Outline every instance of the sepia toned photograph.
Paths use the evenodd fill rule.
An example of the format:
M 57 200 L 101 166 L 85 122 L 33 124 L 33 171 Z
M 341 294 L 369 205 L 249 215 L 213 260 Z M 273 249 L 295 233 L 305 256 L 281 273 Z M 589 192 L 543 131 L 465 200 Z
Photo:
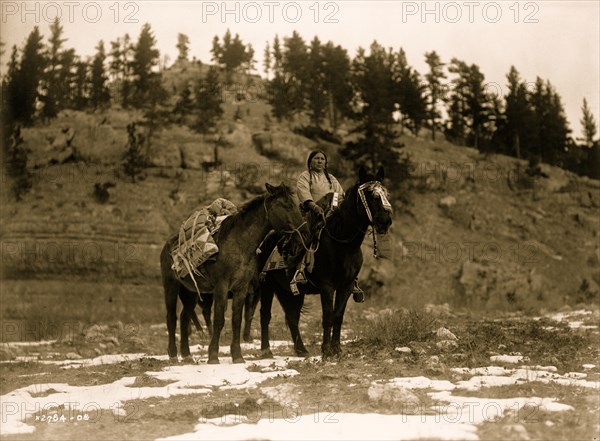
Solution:
M 510 440 L 600 441 L 600 2 L 596 0 L 478 1 L 163 1 L 0 1 L 0 438 L 7 441 L 68 440 Z

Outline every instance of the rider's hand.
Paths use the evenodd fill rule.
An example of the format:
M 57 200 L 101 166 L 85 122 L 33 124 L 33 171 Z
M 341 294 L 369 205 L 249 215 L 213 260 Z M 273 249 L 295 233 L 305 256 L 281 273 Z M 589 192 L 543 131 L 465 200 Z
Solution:
M 312 207 L 311 207 L 314 212 L 318 215 L 324 216 L 324 211 L 320 206 L 315 203 L 313 203 Z

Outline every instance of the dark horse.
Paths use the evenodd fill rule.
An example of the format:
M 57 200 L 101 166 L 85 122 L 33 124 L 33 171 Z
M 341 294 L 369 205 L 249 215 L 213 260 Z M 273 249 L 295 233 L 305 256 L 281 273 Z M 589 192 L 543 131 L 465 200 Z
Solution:
M 347 302 L 363 261 L 361 246 L 370 225 L 379 234 L 386 234 L 392 222 L 392 211 L 386 197 L 387 192 L 381 183 L 384 177 L 384 171 L 381 167 L 375 176 L 369 174 L 361 166 L 358 182 L 348 190 L 340 206 L 327 217 L 315 255 L 314 270 L 306 273 L 309 283 L 298 286 L 300 293 L 294 296 L 290 288 L 290 272 L 283 270 L 268 271 L 260 286 L 261 292 L 261 349 L 263 357 L 272 357 L 269 340 L 269 327 L 273 294 L 275 293 L 284 310 L 287 323 L 290 329 L 295 351 L 299 356 L 307 356 L 308 352 L 304 345 L 298 328 L 298 324 L 305 294 L 317 293 L 321 295 L 323 336 L 322 349 L 323 358 L 341 355 L 340 334 Z
M 232 330 L 231 355 L 234 363 L 243 363 L 240 345 L 241 316 L 250 281 L 256 276 L 258 269 L 256 250 L 270 230 L 274 229 L 278 234 L 292 234 L 304 227 L 304 221 L 289 188 L 283 185 L 276 187 L 266 183 L 267 192 L 244 205 L 237 214 L 224 219 L 218 232 L 214 237 L 219 249 L 216 259 L 205 263 L 198 268 L 200 275 L 194 275 L 199 291 L 213 293 L 214 315 L 211 340 L 209 346 L 208 363 L 215 364 L 219 362 L 218 355 L 220 334 L 224 325 L 228 294 L 232 296 Z M 182 279 L 170 268 L 173 262 L 170 253 L 177 242 L 178 235 L 174 235 L 168 239 L 161 253 L 161 269 L 167 313 L 167 326 L 169 335 L 168 352 L 171 358 L 177 358 L 175 335 L 177 317 L 176 313 L 177 297 L 181 299 L 185 313 L 181 315 L 181 355 L 185 358 L 190 357 L 189 342 L 189 320 L 193 319 L 197 326 L 199 325 L 194 309 L 200 299 L 190 275 Z

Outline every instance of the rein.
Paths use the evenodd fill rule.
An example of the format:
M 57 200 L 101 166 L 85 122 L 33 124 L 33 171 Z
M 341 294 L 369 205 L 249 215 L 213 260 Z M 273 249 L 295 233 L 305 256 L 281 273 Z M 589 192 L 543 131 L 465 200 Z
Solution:
M 282 230 L 281 233 L 286 234 L 292 235 L 295 233 L 297 233 L 305 250 L 309 251 L 309 250 L 305 245 L 304 241 L 300 232 L 300 228 L 301 228 L 308 222 L 304 221 L 298 226 L 289 230 Z M 269 212 L 267 208 L 266 201 L 266 196 L 263 202 L 263 206 L 265 210 L 267 223 L 271 224 L 270 223 L 269 216 Z

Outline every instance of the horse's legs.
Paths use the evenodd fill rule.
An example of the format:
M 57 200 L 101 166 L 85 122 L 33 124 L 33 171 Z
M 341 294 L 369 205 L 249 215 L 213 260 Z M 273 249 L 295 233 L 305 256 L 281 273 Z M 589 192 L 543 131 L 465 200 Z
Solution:
M 166 318 L 168 333 L 168 354 L 171 360 L 177 360 L 177 350 L 175 332 L 176 334 L 177 316 L 177 302 L 180 286 L 178 282 L 171 278 L 164 278 L 163 284 L 165 296 L 165 304 L 167 312 Z
M 304 303 L 305 296 L 302 294 L 286 296 L 285 293 L 281 293 L 284 295 L 278 295 L 278 298 L 284 310 L 287 324 L 289 327 L 296 354 L 301 357 L 305 357 L 310 354 L 304 345 L 299 330 L 299 323 L 301 310 Z M 289 299 L 284 307 L 282 300 L 285 297 Z
M 244 360 L 242 356 L 240 344 L 240 340 L 242 316 L 244 305 L 247 294 L 247 288 L 245 289 L 233 292 L 232 307 L 232 340 L 230 348 L 233 363 L 244 363 Z
M 213 302 L 213 295 L 211 294 L 205 293 L 199 296 L 199 302 L 202 310 L 202 314 L 206 324 L 208 331 L 210 337 L 212 337 L 212 327 L 211 314 Z
M 331 335 L 333 324 L 333 300 L 334 290 L 330 287 L 321 287 L 321 300 L 323 319 L 322 317 L 323 335 L 322 352 L 323 360 L 334 354 L 331 347 Z
M 191 361 L 191 355 L 189 347 L 190 318 L 190 313 L 195 314 L 194 310 L 198 300 L 197 293 L 189 291 L 182 287 L 180 290 L 180 298 L 183 304 L 183 308 L 180 317 L 180 351 L 183 358 L 187 361 Z
M 269 328 L 271 317 L 271 310 L 274 293 L 272 285 L 268 279 L 271 275 L 266 275 L 267 279 L 260 285 L 260 299 L 261 303 L 260 312 L 261 334 L 261 358 L 273 358 L 273 354 L 270 349 Z
M 227 306 L 228 295 L 227 288 L 221 284 L 216 286 L 213 294 L 214 310 L 213 331 L 209 345 L 208 358 L 208 364 L 218 364 L 219 360 L 218 356 L 220 335 L 224 326 L 225 318 L 225 314 Z
M 255 286 L 252 292 L 248 294 L 245 301 L 244 310 L 244 325 L 243 338 L 245 342 L 251 342 L 251 327 L 256 308 L 259 300 L 260 300 L 260 296 L 256 289 L 259 289 Z
M 336 295 L 333 316 L 333 326 L 331 350 L 334 355 L 341 356 L 342 353 L 340 340 L 341 336 L 341 331 L 345 310 L 354 282 L 352 281 L 336 290 Z

